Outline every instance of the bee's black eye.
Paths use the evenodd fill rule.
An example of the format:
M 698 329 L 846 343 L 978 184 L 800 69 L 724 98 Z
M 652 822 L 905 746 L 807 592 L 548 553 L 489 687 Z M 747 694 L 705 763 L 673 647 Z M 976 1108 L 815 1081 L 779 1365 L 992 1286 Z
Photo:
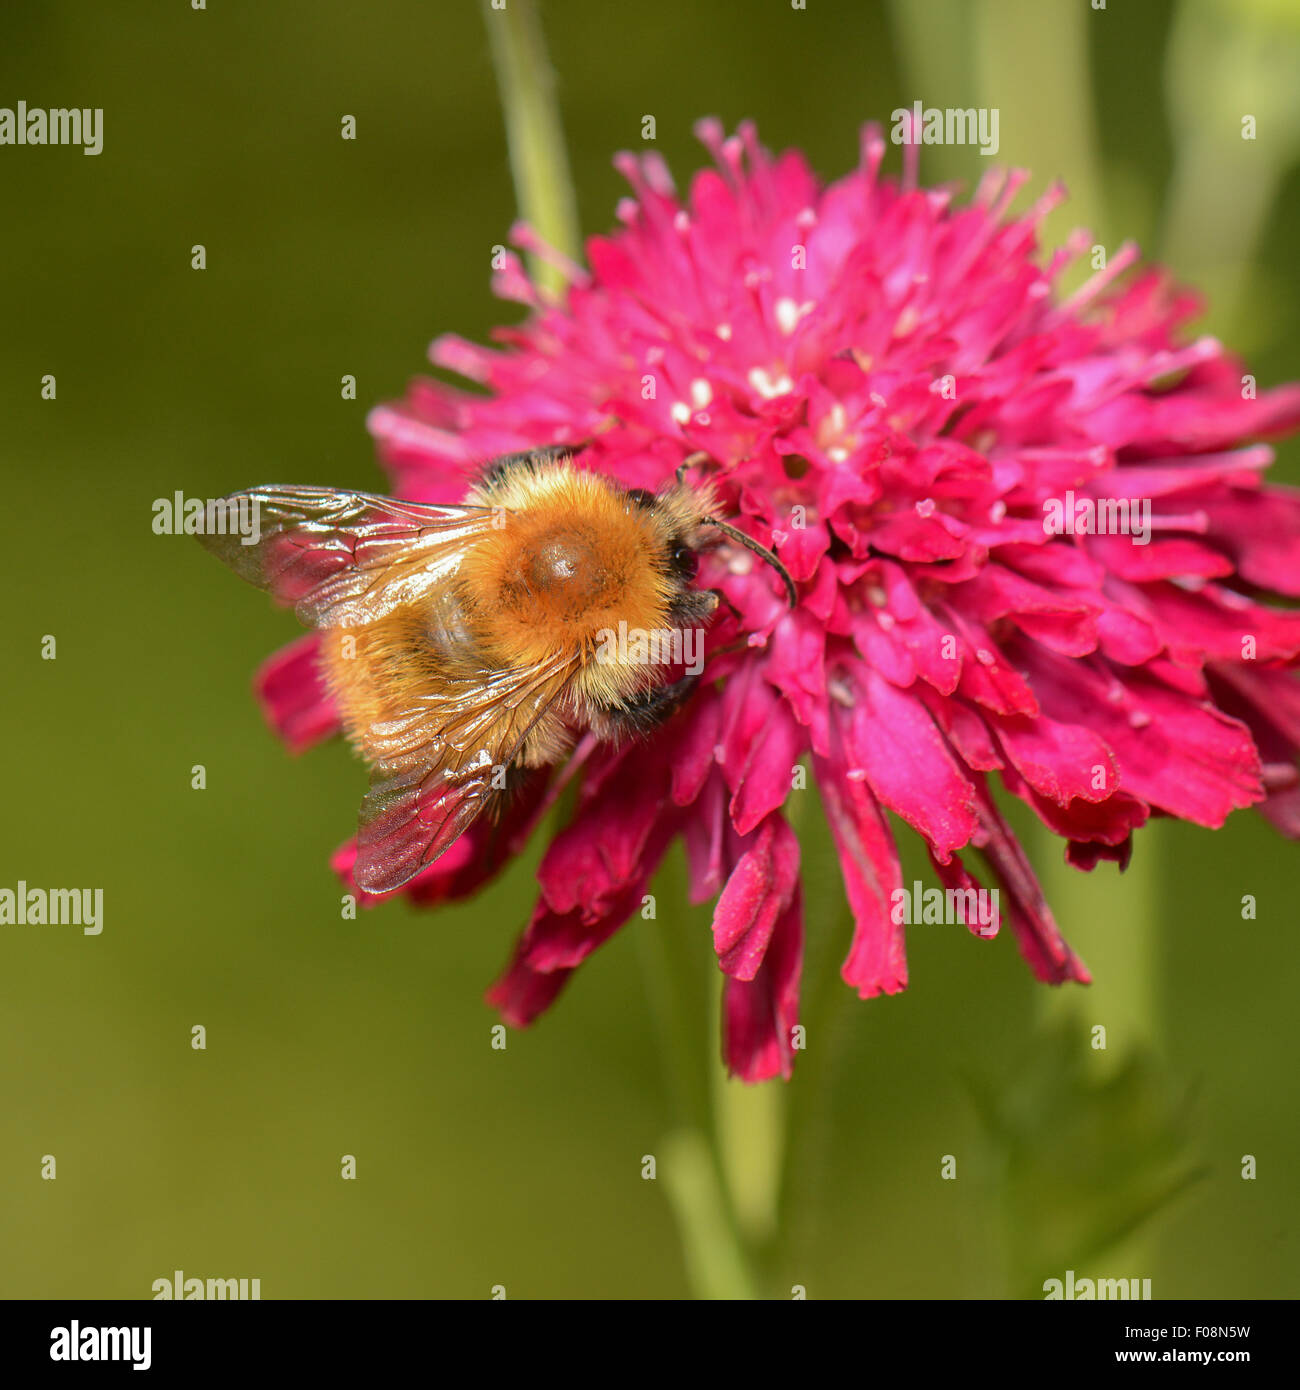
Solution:
M 673 547 L 670 554 L 670 560 L 673 570 L 682 578 L 688 581 L 694 579 L 698 571 L 698 557 L 695 551 L 686 545 L 678 544 Z
M 655 504 L 655 495 L 643 488 L 626 489 L 626 495 L 629 501 L 636 506 L 645 509 L 652 509 Z

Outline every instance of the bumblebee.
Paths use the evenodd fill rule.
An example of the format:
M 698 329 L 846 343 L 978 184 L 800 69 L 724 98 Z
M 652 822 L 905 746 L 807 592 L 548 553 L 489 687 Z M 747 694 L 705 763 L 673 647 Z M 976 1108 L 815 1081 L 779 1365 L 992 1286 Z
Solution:
M 713 488 L 684 481 L 690 458 L 669 486 L 654 494 L 575 467 L 568 447 L 507 456 L 492 464 L 460 505 L 429 505 L 325 488 L 264 486 L 231 496 L 257 519 L 256 539 L 208 533 L 200 541 L 242 577 L 293 607 L 301 622 L 321 630 L 320 666 L 349 738 L 371 769 L 371 785 L 361 805 L 354 880 L 369 893 L 394 891 L 443 854 L 475 819 L 507 793 L 527 769 L 555 764 L 584 732 L 608 741 L 649 731 L 679 708 L 699 679 L 698 672 L 662 682 L 662 668 L 609 646 L 611 631 L 677 632 L 710 622 L 720 594 L 693 588 L 700 551 L 724 535 L 761 555 L 781 575 L 793 606 L 794 586 L 775 555 L 715 516 Z

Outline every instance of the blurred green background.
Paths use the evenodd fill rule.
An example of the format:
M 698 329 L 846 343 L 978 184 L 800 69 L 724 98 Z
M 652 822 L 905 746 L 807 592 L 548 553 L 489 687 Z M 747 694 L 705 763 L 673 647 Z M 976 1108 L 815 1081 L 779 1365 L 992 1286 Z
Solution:
M 481 337 L 519 312 L 490 298 L 488 260 L 515 214 L 502 123 L 479 6 L 447 3 L 117 3 L 6 5 L 0 20 L 0 105 L 104 107 L 104 152 L 0 147 L 0 397 L 5 529 L 5 774 L 0 885 L 103 886 L 103 935 L 56 927 L 0 927 L 0 1295 L 145 1297 L 169 1273 L 260 1278 L 264 1297 L 584 1297 L 676 1297 L 693 1291 L 664 1178 L 644 1182 L 640 1162 L 681 1125 L 647 986 L 658 931 L 673 935 L 701 988 L 682 1008 L 697 1066 L 716 1072 L 708 916 L 678 910 L 679 878 L 660 884 L 660 922 L 631 924 L 584 967 L 550 1016 L 494 1052 L 483 994 L 531 907 L 536 849 L 475 901 L 423 916 L 396 904 L 347 922 L 327 856 L 350 833 L 364 774 L 339 744 L 291 760 L 264 728 L 247 689 L 253 668 L 298 628 L 184 538 L 153 535 L 151 501 L 280 480 L 381 488 L 363 418 L 369 405 L 399 395 L 437 331 Z M 867 1004 L 841 994 L 793 1085 L 754 1095 L 715 1085 L 738 1191 L 764 1182 L 756 1146 L 791 1107 L 782 1238 L 767 1248 L 766 1290 L 818 1297 L 1031 1297 L 1050 1276 L 1150 1276 L 1156 1298 L 1300 1294 L 1296 850 L 1249 813 L 1216 834 L 1174 824 L 1141 834 L 1130 873 L 1073 874 L 1042 837 L 1029 841 L 1065 928 L 1098 980 L 1070 1003 L 1032 981 L 1007 934 L 989 946 L 957 928 L 912 928 L 908 993 Z M 767 145 L 802 147 L 826 178 L 854 164 L 859 123 L 906 104 L 999 106 L 1002 151 L 925 149 L 921 177 L 973 182 L 991 162 L 1022 163 L 1075 193 L 1051 232 L 1085 222 L 1110 249 L 1129 235 L 1219 296 L 1207 324 L 1247 354 L 1263 385 L 1300 376 L 1295 6 L 1289 4 L 879 3 L 566 3 L 543 11 L 586 234 L 609 228 L 622 187 L 609 156 L 637 145 L 646 113 L 681 186 L 703 159 L 690 130 L 699 115 L 755 119 Z M 806 812 L 810 988 L 848 947 L 823 834 Z M 1281 445 L 1279 476 L 1297 479 L 1300 447 Z M 1095 1023 L 1109 1027 L 1108 1053 L 1087 1047 Z M 1240 140 L 1243 113 L 1259 114 L 1258 140 Z M 340 400 L 342 374 L 357 376 L 358 401 Z M 1258 921 L 1241 921 L 1243 893 L 1258 897 Z M 357 1180 L 340 1180 L 341 1155 L 357 1156 Z M 207 270 L 190 270 L 192 244 L 207 246 Z M 923 871 L 909 838 L 905 880 Z

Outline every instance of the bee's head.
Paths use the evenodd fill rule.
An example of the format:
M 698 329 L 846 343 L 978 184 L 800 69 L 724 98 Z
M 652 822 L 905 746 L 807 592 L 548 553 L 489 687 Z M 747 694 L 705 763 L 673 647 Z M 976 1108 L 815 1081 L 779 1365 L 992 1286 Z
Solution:
M 661 549 L 661 567 L 676 581 L 684 586 L 695 578 L 699 567 L 698 550 L 700 539 L 698 509 L 686 497 L 676 495 L 679 490 L 675 487 L 657 494 L 641 488 L 628 489 L 625 494 L 629 507 L 644 513 L 651 522 Z
M 682 469 L 675 483 L 657 493 L 638 488 L 626 490 L 627 506 L 644 511 L 651 520 L 662 545 L 662 568 L 684 588 L 694 579 L 698 570 L 700 550 L 717 541 L 716 532 L 720 532 L 758 555 L 781 575 L 792 609 L 796 602 L 796 591 L 790 576 L 774 553 L 734 527 L 714 516 L 718 501 L 711 484 L 691 485 L 684 480 Z

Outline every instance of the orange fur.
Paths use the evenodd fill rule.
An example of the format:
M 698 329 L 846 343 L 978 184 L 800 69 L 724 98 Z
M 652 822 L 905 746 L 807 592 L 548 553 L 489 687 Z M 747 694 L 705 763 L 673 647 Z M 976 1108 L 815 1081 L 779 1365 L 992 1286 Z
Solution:
M 493 505 L 502 507 L 501 522 L 466 555 L 457 584 L 485 649 L 504 666 L 531 666 L 556 648 L 583 656 L 595 642 L 597 632 L 622 622 L 647 629 L 665 626 L 671 590 L 669 577 L 656 566 L 663 544 L 646 512 L 628 507 L 602 476 L 559 467 L 525 480 L 511 479 Z

